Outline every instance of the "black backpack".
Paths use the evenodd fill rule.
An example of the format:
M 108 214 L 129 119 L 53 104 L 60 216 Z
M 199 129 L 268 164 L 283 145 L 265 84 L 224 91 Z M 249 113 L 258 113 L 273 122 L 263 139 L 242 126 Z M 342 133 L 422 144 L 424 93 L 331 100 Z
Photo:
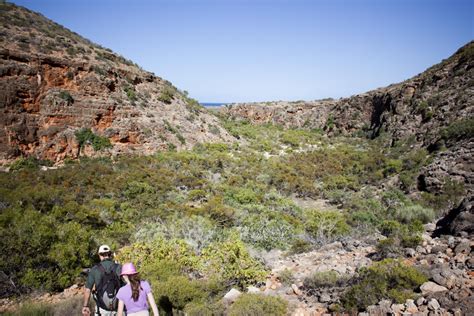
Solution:
M 97 299 L 97 305 L 101 308 L 108 311 L 117 311 L 118 301 L 116 297 L 117 293 L 121 286 L 119 277 L 116 273 L 117 267 L 118 269 L 118 264 L 113 264 L 109 271 L 106 271 L 102 264 L 98 264 L 98 268 L 101 272 L 102 276 L 100 281 L 96 288 L 95 294 Z

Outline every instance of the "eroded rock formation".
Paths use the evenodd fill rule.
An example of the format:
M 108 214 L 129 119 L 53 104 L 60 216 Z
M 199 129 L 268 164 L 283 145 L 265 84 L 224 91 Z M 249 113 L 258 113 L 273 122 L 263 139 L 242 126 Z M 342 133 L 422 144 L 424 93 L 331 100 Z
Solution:
M 5 161 L 21 156 L 32 156 L 57 162 L 69 157 L 77 157 L 79 153 L 87 155 L 111 155 L 127 153 L 140 154 L 150 154 L 171 148 L 190 148 L 199 142 L 225 142 L 234 140 L 220 125 L 216 118 L 166 81 L 144 70 L 122 57 L 87 40 L 38 14 L 12 4 L 0 4 L 0 24 L 0 160 Z M 74 133 L 82 128 L 88 128 L 98 135 L 109 139 L 114 146 L 105 153 L 99 153 L 87 147 L 81 153 Z

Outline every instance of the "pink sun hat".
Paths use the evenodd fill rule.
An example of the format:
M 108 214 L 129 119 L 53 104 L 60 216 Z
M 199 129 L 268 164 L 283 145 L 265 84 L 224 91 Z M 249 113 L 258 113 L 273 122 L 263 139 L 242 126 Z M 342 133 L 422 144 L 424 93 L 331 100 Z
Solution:
M 129 262 L 130 263 L 125 263 L 122 267 L 121 272 L 121 276 L 124 275 L 131 275 L 139 273 L 136 270 L 135 265 L 134 267 L 133 263 Z

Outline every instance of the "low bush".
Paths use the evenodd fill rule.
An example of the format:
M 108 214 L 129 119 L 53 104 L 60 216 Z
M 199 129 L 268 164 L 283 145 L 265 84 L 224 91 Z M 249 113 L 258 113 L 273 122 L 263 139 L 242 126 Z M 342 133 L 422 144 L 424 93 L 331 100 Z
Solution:
M 347 276 L 342 276 L 334 270 L 326 271 L 316 272 L 310 276 L 305 278 L 303 282 L 304 288 L 308 293 L 312 293 L 316 291 L 321 288 L 336 287 L 345 286 L 349 279 Z
M 388 238 L 380 241 L 377 245 L 377 254 L 379 258 L 384 258 L 400 254 L 403 248 L 414 248 L 422 242 L 421 233 L 423 230 L 423 226 L 421 222 L 417 220 L 412 221 L 410 224 L 402 224 L 394 220 L 386 220 L 381 223 L 380 228 L 382 234 Z
M 210 303 L 208 302 L 197 302 L 193 301 L 193 302 L 187 304 L 184 310 L 184 314 L 191 316 L 214 316 L 225 315 L 225 305 L 221 302 Z
M 170 87 L 166 86 L 162 91 L 158 98 L 158 100 L 167 104 L 170 104 L 174 98 L 175 90 Z
M 134 88 L 130 86 L 126 86 L 125 88 L 124 86 L 124 90 L 129 100 L 133 103 L 138 100 L 138 98 L 136 92 Z
M 242 240 L 247 243 L 263 249 L 270 250 L 275 248 L 284 249 L 288 247 L 295 235 L 296 229 L 281 216 L 278 216 L 274 218 L 270 218 L 265 215 L 261 214 L 259 215 L 253 215 L 246 217 L 240 228 Z
M 23 157 L 19 158 L 9 165 L 9 167 L 11 171 L 15 171 L 25 169 L 36 169 L 40 166 L 48 166 L 48 167 L 53 165 L 53 162 L 49 160 L 40 160 L 34 157 L 31 156 L 26 158 Z
M 399 221 L 406 224 L 412 223 L 414 221 L 419 221 L 422 223 L 426 223 L 430 222 L 435 219 L 435 214 L 432 209 L 415 204 L 415 205 L 402 206 L 396 209 L 395 212 L 394 217 Z
M 153 292 L 156 299 L 162 312 L 170 312 L 170 308 L 169 304 L 171 304 L 171 308 L 177 310 L 183 310 L 188 303 L 196 301 L 201 302 L 207 298 L 207 293 L 202 290 L 201 282 L 196 280 L 190 280 L 184 276 L 171 276 L 166 281 L 156 282 L 152 283 Z
M 341 212 L 337 211 L 323 211 L 311 210 L 307 215 L 307 219 L 305 223 L 305 228 L 309 235 L 318 243 L 322 242 L 323 243 L 345 234 L 349 232 L 350 228 L 346 221 L 345 216 Z
M 283 271 L 279 272 L 278 277 L 278 278 L 282 284 L 286 286 L 291 286 L 293 282 L 294 284 L 295 278 L 293 274 L 289 269 L 285 268 Z
M 308 241 L 304 239 L 298 238 L 297 238 L 291 243 L 289 251 L 289 255 L 307 252 L 311 250 L 312 248 L 312 244 Z
M 287 307 L 288 303 L 283 299 L 278 297 L 266 296 L 259 294 L 243 294 L 237 298 L 237 299 L 232 305 L 229 310 L 229 316 L 264 316 L 268 315 L 277 316 L 282 316 L 287 314 Z
M 441 131 L 441 137 L 446 140 L 455 140 L 468 139 L 474 137 L 474 118 L 466 118 L 453 122 L 447 127 Z
M 64 90 L 59 93 L 59 97 L 65 101 L 69 105 L 75 102 L 74 101 L 74 100 L 70 93 L 68 91 L 64 91 Z
M 234 232 L 226 241 L 218 243 L 214 243 L 202 250 L 202 258 L 205 263 L 203 270 L 208 274 L 214 275 L 222 280 L 225 284 L 238 286 L 243 289 L 244 287 L 264 280 L 266 273 L 262 265 L 251 257 L 242 241 L 238 237 Z
M 389 299 L 401 304 L 406 300 L 415 296 L 414 290 L 428 280 L 426 276 L 416 268 L 404 265 L 401 261 L 387 259 L 376 263 L 369 267 L 360 269 L 359 276 L 352 287 L 344 294 L 341 300 L 345 308 L 352 311 L 361 310 L 365 309 L 367 306 L 375 304 L 383 299 Z
M 16 311 L 14 312 L 7 312 L 1 315 L 10 316 L 53 316 L 54 314 L 53 310 L 51 305 L 42 304 L 38 303 L 27 303 L 23 305 Z

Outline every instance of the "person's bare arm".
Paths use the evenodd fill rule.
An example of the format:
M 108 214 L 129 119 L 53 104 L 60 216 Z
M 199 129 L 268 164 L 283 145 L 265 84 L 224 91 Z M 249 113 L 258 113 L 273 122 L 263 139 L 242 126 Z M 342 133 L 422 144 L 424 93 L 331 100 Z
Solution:
M 125 303 L 121 300 L 119 300 L 118 308 L 117 312 L 117 316 L 123 316 L 124 304 Z
M 153 292 L 149 292 L 147 295 L 147 296 L 150 306 L 152 309 L 154 316 L 159 316 L 159 314 L 157 306 L 152 293 Z
M 85 287 L 84 290 L 84 297 L 83 302 L 82 315 L 86 316 L 91 314 L 90 313 L 89 302 L 91 294 L 91 290 L 89 288 Z

